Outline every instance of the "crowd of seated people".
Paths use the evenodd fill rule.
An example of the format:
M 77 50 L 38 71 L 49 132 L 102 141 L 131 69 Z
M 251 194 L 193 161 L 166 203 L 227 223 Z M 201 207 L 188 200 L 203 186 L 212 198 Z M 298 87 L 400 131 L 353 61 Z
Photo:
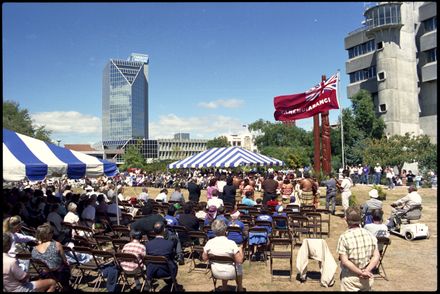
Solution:
M 158 197 L 151 197 L 146 188 L 129 202 L 117 205 L 118 194 L 124 193 L 124 189 L 113 183 L 103 182 L 101 187 L 84 186 L 85 193 L 74 193 L 71 185 L 57 186 L 45 186 L 43 190 L 27 187 L 23 189 L 14 188 L 4 192 L 5 211 L 3 227 L 11 240 L 10 249 L 6 252 L 11 259 L 20 249 L 20 245 L 35 242 L 27 247 L 33 258 L 44 261 L 55 274 L 55 278 L 64 290 L 70 288 L 71 267 L 62 246 L 76 247 L 77 231 L 70 226 L 81 226 L 103 235 L 111 235 L 113 226 L 121 225 L 130 230 L 130 239 L 122 248 L 122 252 L 132 253 L 141 258 L 147 255 L 164 256 L 170 261 L 171 274 L 166 267 L 156 265 L 143 268 L 149 278 L 160 278 L 169 275 L 176 277 L 179 265 L 185 264 L 185 249 L 191 246 L 194 241 L 190 236 L 189 231 L 205 232 L 210 243 L 205 249 L 204 259 L 208 259 L 209 253 L 222 254 L 216 248 L 222 244 L 227 244 L 227 250 L 222 253 L 234 258 L 241 281 L 242 272 L 240 266 L 243 261 L 242 247 L 247 244 L 268 245 L 272 229 L 273 217 L 287 216 L 282 199 L 288 200 L 287 195 L 292 192 L 292 186 L 286 187 L 277 195 L 271 190 L 267 194 L 265 204 L 262 198 L 255 199 L 254 189 L 249 179 L 236 188 L 233 177 L 227 177 L 222 181 L 221 190 L 215 187 L 219 181 L 213 180 L 209 182 L 210 197 L 207 202 L 185 201 L 178 186 L 170 196 L 167 189 L 162 189 Z M 249 233 L 249 224 L 245 220 L 245 215 L 250 216 L 250 211 L 257 213 L 251 215 L 254 220 L 262 223 L 253 227 L 266 229 L 265 236 Z M 44 283 L 31 285 L 35 289 L 54 290 L 53 281 L 42 279 Z M 372 213 L 372 227 L 380 224 L 382 216 Z M 35 230 L 35 234 L 25 235 L 21 231 L 23 225 Z M 19 281 L 23 287 L 31 287 L 23 276 Z M 126 263 L 121 265 L 126 270 L 134 268 L 133 264 Z M 286 228 L 287 224 L 281 222 L 276 224 L 275 228 Z M 230 276 L 225 272 L 224 285 L 225 287 Z M 288 185 L 286 179 L 281 178 L 280 185 Z M 261 259 L 261 254 L 257 251 L 253 259 Z M 130 217 L 126 216 L 133 212 L 135 207 L 137 211 Z M 371 198 L 376 198 L 376 194 L 370 194 Z M 137 290 L 140 286 L 139 280 L 136 285 Z M 262 185 L 262 189 L 268 189 L 266 185 Z M 238 208 L 239 203 L 245 208 Z M 240 281 L 238 288 L 243 288 Z

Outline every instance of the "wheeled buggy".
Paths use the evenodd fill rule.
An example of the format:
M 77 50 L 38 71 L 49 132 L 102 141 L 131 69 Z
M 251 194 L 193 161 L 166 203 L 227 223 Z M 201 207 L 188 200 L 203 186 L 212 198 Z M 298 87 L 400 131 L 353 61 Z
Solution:
M 426 224 L 416 223 L 411 223 L 411 221 L 418 220 L 421 218 L 422 205 L 416 205 L 405 211 L 398 211 L 393 219 L 394 225 L 390 230 L 391 233 L 404 237 L 407 240 L 412 240 L 416 239 L 425 238 L 429 239 L 430 236 L 428 227 Z

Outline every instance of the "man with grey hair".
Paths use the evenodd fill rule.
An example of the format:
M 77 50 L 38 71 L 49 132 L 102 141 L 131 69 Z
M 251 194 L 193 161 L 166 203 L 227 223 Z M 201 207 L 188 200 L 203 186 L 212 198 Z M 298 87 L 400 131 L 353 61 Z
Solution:
M 380 255 L 378 248 L 377 239 L 370 232 L 365 229 L 360 227 L 361 219 L 361 214 L 358 208 L 349 206 L 345 212 L 345 219 L 348 225 L 348 229 L 338 238 L 337 251 L 341 265 L 341 291 L 370 291 L 374 281 L 372 271 L 378 266 Z
M 147 187 L 142 187 L 142 192 L 139 194 L 137 199 L 142 201 L 144 202 L 148 201 L 149 198 L 148 189 Z
M 227 224 L 222 220 L 214 220 L 211 225 L 212 230 L 216 236 L 215 238 L 209 240 L 204 247 L 202 258 L 205 262 L 209 259 L 209 255 L 222 256 L 228 256 L 233 258 L 235 262 L 235 269 L 233 264 L 215 263 L 214 261 L 211 265 L 212 272 L 217 278 L 222 280 L 222 288 L 226 292 L 228 280 L 237 280 L 237 291 L 243 291 L 242 282 L 243 274 L 242 265 L 244 258 L 242 246 L 238 246 L 234 241 L 228 239 L 226 236 Z M 235 276 L 237 271 L 237 277 Z

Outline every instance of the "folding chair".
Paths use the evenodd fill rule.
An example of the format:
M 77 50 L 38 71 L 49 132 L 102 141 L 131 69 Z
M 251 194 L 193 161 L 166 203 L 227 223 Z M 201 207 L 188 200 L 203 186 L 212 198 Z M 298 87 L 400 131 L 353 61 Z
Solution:
M 300 213 L 303 214 L 307 212 L 315 212 L 316 209 L 314 205 L 301 205 L 300 208 Z
M 114 255 L 116 264 L 121 274 L 119 279 L 123 281 L 121 292 L 124 292 L 125 286 L 129 285 L 131 289 L 131 285 L 128 280 L 130 278 L 136 279 L 141 278 L 143 280 L 140 291 L 142 292 L 147 282 L 147 278 L 145 273 L 143 260 L 142 258 L 138 258 L 135 254 L 129 253 L 116 252 Z M 125 270 L 123 266 L 123 262 L 128 262 L 136 264 L 137 268 L 133 271 Z
M 270 236 L 272 235 L 272 223 L 271 221 L 263 220 L 255 220 L 254 223 L 255 226 L 264 227 L 267 229 L 269 237 Z
M 112 238 L 107 236 L 95 236 L 95 239 L 97 247 L 100 250 L 104 250 L 112 247 Z
M 97 278 L 95 282 L 93 288 L 93 292 L 100 287 L 103 280 L 105 283 L 105 279 L 101 271 L 104 266 L 112 262 L 113 257 L 113 253 L 102 251 L 94 250 L 86 247 L 80 246 L 76 246 L 72 249 L 75 253 L 79 253 L 88 254 L 92 256 L 92 260 L 86 263 L 81 264 L 77 267 L 80 269 L 81 273 L 80 280 L 79 278 L 78 284 L 81 284 L 82 279 L 87 275 L 93 272 L 96 273 Z
M 205 265 L 205 273 L 207 272 L 209 264 L 207 263 L 205 264 L 201 262 L 197 264 L 196 263 L 196 256 L 194 255 L 197 255 L 200 261 L 203 253 L 203 249 L 205 245 L 208 240 L 208 237 L 206 233 L 198 231 L 189 231 L 188 234 L 192 241 L 192 244 L 190 248 L 190 252 L 189 259 L 190 257 L 192 262 L 190 265 L 188 273 L 192 271 L 197 269 L 199 265 Z
M 39 278 L 39 274 L 35 268 L 36 267 L 31 266 L 31 264 L 30 262 L 32 257 L 31 253 L 27 252 L 22 252 L 24 253 L 16 253 L 15 257 L 18 260 L 26 261 L 28 264 L 28 269 L 27 271 L 30 277 L 30 280 L 35 280 Z
M 79 240 L 82 237 L 86 239 L 90 246 L 96 247 L 97 244 L 95 239 L 94 238 L 94 231 L 90 228 L 86 226 L 78 225 L 73 225 L 73 229 L 75 232 L 75 238 L 80 237 Z
M 242 237 L 243 242 L 239 244 L 237 242 L 237 245 L 243 245 L 243 255 L 246 256 L 247 256 L 248 252 L 247 243 L 247 236 L 246 236 L 244 231 L 246 228 L 243 230 L 240 227 L 236 226 L 228 226 L 227 228 L 226 235 L 228 238 L 229 240 L 229 234 L 233 232 L 241 235 Z M 246 224 L 244 225 L 246 226 Z M 248 229 L 247 230 L 248 232 Z
M 322 229 L 321 214 L 318 212 L 306 212 L 305 215 L 309 220 L 309 224 L 308 222 L 307 228 L 309 228 L 309 235 L 313 235 L 314 237 L 315 238 L 322 238 Z M 319 233 L 319 237 L 318 236 Z
M 251 257 L 254 252 L 255 248 L 262 248 L 263 250 L 263 255 L 265 263 L 266 265 L 267 263 L 267 254 L 266 252 L 268 248 L 267 248 L 269 244 L 269 234 L 266 228 L 264 227 L 253 227 L 249 229 L 249 236 L 247 240 L 248 256 L 249 263 L 250 265 L 252 261 Z M 261 239 L 260 241 L 254 239 L 254 238 Z M 264 240 L 265 238 L 265 242 L 261 242 Z
M 289 281 L 291 281 L 291 277 L 293 273 L 293 249 L 294 245 L 292 244 L 292 240 L 288 238 L 271 238 L 270 249 L 270 263 L 271 281 L 273 281 L 274 276 L 283 277 L 285 276 L 280 275 L 274 275 L 273 263 L 273 259 L 289 259 L 289 264 L 290 268 L 289 273 Z M 277 246 L 290 246 L 290 250 L 288 251 L 279 251 L 274 248 Z
M 290 234 L 289 225 L 289 220 L 287 216 L 273 216 L 272 219 L 272 224 L 273 226 L 272 231 L 272 235 L 275 236 L 278 234 L 278 237 L 282 237 L 287 235 L 288 238 L 291 238 Z
M 300 205 L 294 204 L 288 204 L 286 207 L 286 211 L 298 212 L 299 214 L 300 210 Z
M 236 264 L 234 258 L 229 256 L 217 256 L 209 253 L 208 258 L 211 269 L 211 277 L 213 281 L 214 289 L 215 292 L 216 290 L 217 279 L 222 279 L 217 276 L 216 277 L 215 271 L 212 270 L 212 264 L 214 263 L 229 264 L 234 267 L 235 271 L 235 280 L 238 286 L 238 276 Z M 237 290 L 238 292 L 238 287 Z
M 309 233 L 309 229 L 308 227 L 309 223 L 309 219 L 305 216 L 299 215 L 291 215 L 290 217 L 290 221 L 292 236 L 300 241 L 303 234 L 307 234 Z
M 78 282 L 81 276 L 81 274 L 79 274 L 73 275 L 74 272 L 81 272 L 81 270 L 79 268 L 80 263 L 78 258 L 76 254 L 73 249 L 68 246 L 64 245 L 63 244 L 63 248 L 65 255 L 68 255 L 74 259 L 74 260 L 73 264 L 71 261 L 69 264 L 71 268 L 72 278 L 74 278 L 74 280 L 72 283 L 72 285 L 74 289 L 78 289 L 79 284 Z
M 158 256 L 146 255 L 143 259 L 145 265 L 148 267 L 149 264 L 155 264 L 166 265 L 168 269 L 169 276 L 162 277 L 162 278 L 153 277 L 152 276 L 150 280 L 147 276 L 147 283 L 149 284 L 149 288 L 154 290 L 153 285 L 154 281 L 158 279 L 169 280 L 171 279 L 172 282 L 170 292 L 171 292 L 177 287 L 177 283 L 176 278 L 172 273 L 172 269 L 166 257 L 164 256 Z
M 36 235 L 36 229 L 34 228 L 29 227 L 22 225 L 20 231 L 22 234 L 35 237 Z
M 119 252 L 123 249 L 124 245 L 130 242 L 129 240 L 121 239 L 123 240 L 117 239 L 112 239 L 112 243 L 114 251 L 115 252 Z
M 130 229 L 127 228 L 129 227 L 123 226 L 113 226 L 112 228 L 114 236 L 112 236 L 116 239 L 126 239 L 130 240 Z
M 64 287 L 54 274 L 55 270 L 51 270 L 43 260 L 31 258 L 30 263 L 38 274 L 40 279 L 47 279 L 49 278 L 55 280 L 58 288 L 63 289 L 64 289 Z
M 321 223 L 327 223 L 327 231 L 322 233 L 326 233 L 327 237 L 330 238 L 330 231 L 331 215 L 331 211 L 328 209 L 316 209 L 316 212 L 318 212 L 322 214 L 324 214 L 328 216 L 327 218 L 323 218 L 321 215 Z
M 379 273 L 375 274 L 375 278 L 382 278 L 386 280 L 386 281 L 390 281 L 389 280 L 386 274 L 385 269 L 383 265 L 383 259 L 385 255 L 386 251 L 388 247 L 391 243 L 391 240 L 387 237 L 377 237 L 378 245 L 380 244 L 383 245 L 382 251 L 380 251 L 380 256 L 379 263 L 377 267 L 378 272 Z M 382 268 L 383 274 L 383 276 L 380 272 L 380 268 Z

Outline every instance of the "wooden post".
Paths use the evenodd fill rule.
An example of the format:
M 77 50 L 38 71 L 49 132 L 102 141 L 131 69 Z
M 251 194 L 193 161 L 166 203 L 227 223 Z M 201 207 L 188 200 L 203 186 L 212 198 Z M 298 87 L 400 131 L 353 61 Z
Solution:
M 314 124 L 313 132 L 314 142 L 314 166 L 315 176 L 319 175 L 321 169 L 320 158 L 320 135 L 319 118 L 319 114 L 317 114 L 313 116 Z
M 326 111 L 321 113 L 322 129 L 322 165 L 323 173 L 327 175 L 329 175 L 331 171 L 331 147 L 330 134 L 329 115 L 329 111 Z M 326 77 L 324 74 L 322 78 L 323 83 L 326 79 Z

